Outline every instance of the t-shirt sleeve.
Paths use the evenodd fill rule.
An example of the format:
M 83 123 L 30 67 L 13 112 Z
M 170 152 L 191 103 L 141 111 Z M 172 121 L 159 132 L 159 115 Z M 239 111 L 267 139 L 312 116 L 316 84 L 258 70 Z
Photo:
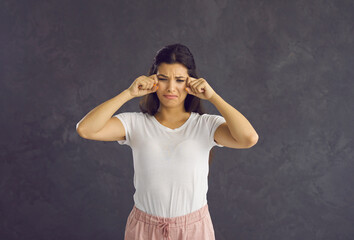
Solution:
M 223 145 L 216 143 L 214 139 L 214 136 L 216 129 L 223 123 L 227 121 L 222 116 L 218 115 L 208 114 L 204 114 L 206 118 L 206 122 L 209 128 L 209 141 L 211 145 L 211 147 L 217 146 L 220 147 L 224 147 Z
M 122 123 L 125 129 L 125 137 L 126 139 L 116 141 L 121 145 L 126 145 L 131 146 L 132 130 L 133 123 L 134 119 L 134 112 L 122 112 L 124 113 L 120 113 L 113 116 L 116 117 L 122 122 Z

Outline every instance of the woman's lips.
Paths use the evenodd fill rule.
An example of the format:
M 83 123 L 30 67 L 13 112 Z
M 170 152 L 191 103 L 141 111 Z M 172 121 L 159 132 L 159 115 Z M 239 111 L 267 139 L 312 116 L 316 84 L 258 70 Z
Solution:
M 176 96 L 171 96 L 165 95 L 163 96 L 169 99 L 174 99 L 178 97 Z

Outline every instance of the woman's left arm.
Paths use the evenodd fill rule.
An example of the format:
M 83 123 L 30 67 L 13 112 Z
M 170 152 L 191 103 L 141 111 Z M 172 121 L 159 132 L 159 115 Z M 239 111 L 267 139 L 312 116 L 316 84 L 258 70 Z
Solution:
M 225 119 L 228 127 L 233 138 L 238 142 L 243 144 L 247 146 L 256 144 L 259 138 L 257 133 L 248 120 L 237 110 L 225 101 L 215 92 L 208 100 L 217 108 L 220 113 Z
M 232 146 L 235 148 L 247 148 L 252 146 L 256 144 L 258 140 L 258 135 L 252 126 L 246 118 L 242 114 L 229 104 L 220 97 L 212 88 L 207 81 L 203 78 L 194 78 L 189 76 L 187 77 L 186 86 L 185 90 L 189 93 L 202 99 L 210 101 L 218 110 L 225 119 L 226 123 L 221 124 L 218 128 L 215 133 L 215 140 L 219 140 L 220 143 L 225 145 Z

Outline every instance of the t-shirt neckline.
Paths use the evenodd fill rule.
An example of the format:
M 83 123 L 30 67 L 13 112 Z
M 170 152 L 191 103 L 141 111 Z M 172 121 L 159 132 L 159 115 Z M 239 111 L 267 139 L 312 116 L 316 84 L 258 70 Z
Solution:
M 156 116 L 151 115 L 153 120 L 157 125 L 158 126 L 161 128 L 170 132 L 174 132 L 182 129 L 186 126 L 191 119 L 193 114 L 195 113 L 193 112 L 192 111 L 189 117 L 180 127 L 173 129 L 172 129 L 161 124 L 155 117 Z

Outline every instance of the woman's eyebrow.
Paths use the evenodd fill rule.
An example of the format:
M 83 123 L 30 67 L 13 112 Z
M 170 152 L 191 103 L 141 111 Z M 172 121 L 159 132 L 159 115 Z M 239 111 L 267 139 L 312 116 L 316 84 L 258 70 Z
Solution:
M 157 76 L 162 76 L 168 78 L 167 76 L 162 74 L 158 74 Z M 187 77 L 181 76 L 176 76 L 176 78 L 185 78 Z

